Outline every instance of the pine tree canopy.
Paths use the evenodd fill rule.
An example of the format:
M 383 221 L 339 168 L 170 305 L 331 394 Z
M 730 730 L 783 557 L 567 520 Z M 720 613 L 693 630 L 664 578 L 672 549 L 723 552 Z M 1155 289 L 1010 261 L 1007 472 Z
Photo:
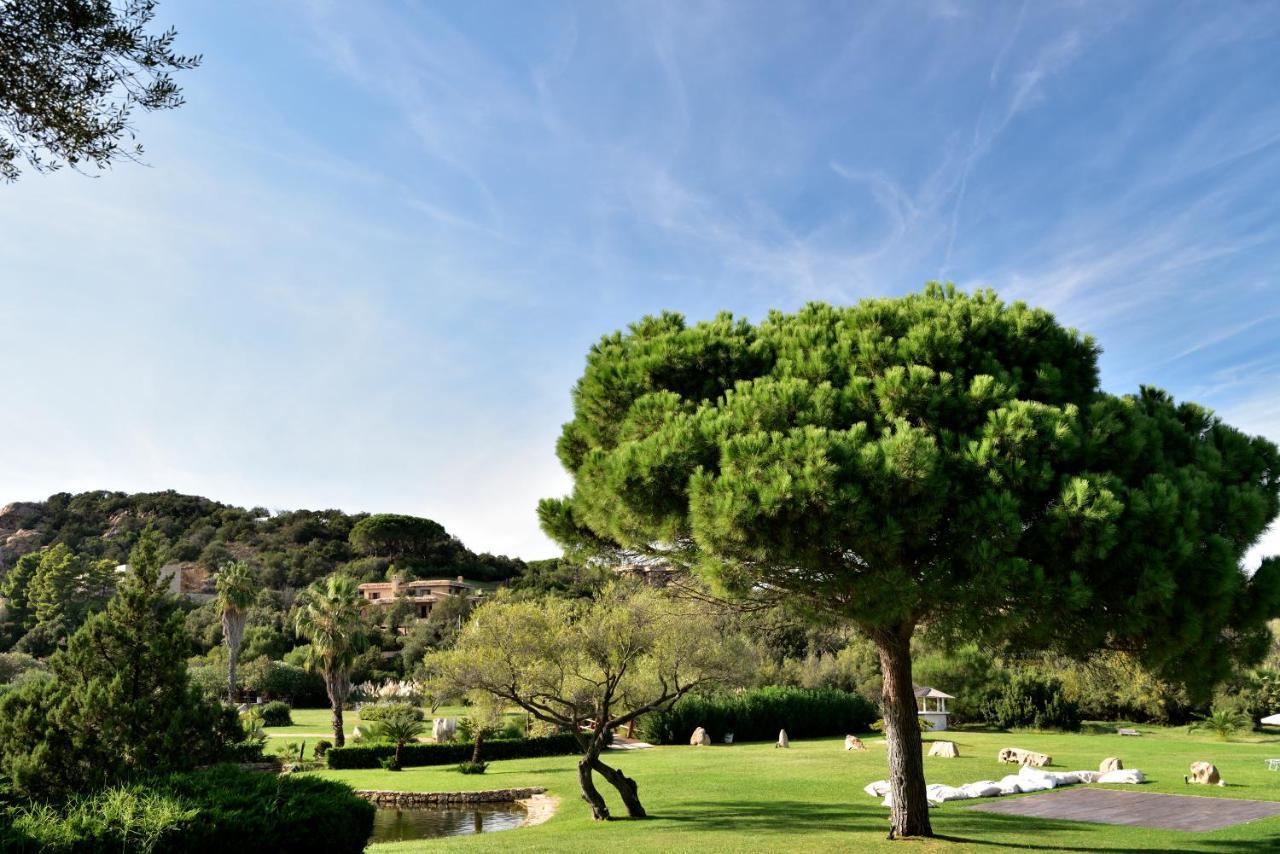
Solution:
M 1079 655 L 1105 646 L 1134 650 L 1159 672 L 1203 687 L 1222 677 L 1232 661 L 1259 656 L 1268 640 L 1263 621 L 1280 613 L 1280 560 L 1270 558 L 1250 577 L 1240 561 L 1280 509 L 1280 456 L 1271 442 L 1243 435 L 1194 403 L 1178 403 L 1156 388 L 1118 397 L 1100 389 L 1095 343 L 1036 308 L 932 284 L 919 294 L 840 307 L 816 304 L 754 324 L 725 314 L 693 326 L 673 312 L 644 319 L 594 345 L 573 395 L 574 415 L 559 438 L 558 455 L 575 480 L 571 496 L 541 502 L 543 528 L 568 548 L 613 549 L 663 558 L 705 572 L 730 588 L 774 591 L 845 618 L 867 631 L 917 627 L 960 636 L 1014 639 Z

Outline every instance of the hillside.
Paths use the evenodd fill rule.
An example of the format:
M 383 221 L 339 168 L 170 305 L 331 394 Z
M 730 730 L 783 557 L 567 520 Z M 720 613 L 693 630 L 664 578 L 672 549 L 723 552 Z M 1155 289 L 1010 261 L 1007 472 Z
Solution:
M 361 552 L 348 540 L 352 527 L 369 514 L 347 514 L 338 510 L 297 510 L 273 514 L 260 507 L 247 509 L 172 491 L 131 494 L 98 490 L 78 494 L 58 493 L 41 502 L 16 502 L 0 508 L 0 581 L 22 555 L 48 545 L 62 543 L 84 557 L 124 562 L 139 534 L 150 524 L 172 542 L 171 560 L 192 563 L 210 572 L 229 559 L 244 559 L 254 567 L 263 586 L 276 589 L 299 588 L 341 567 L 366 580 L 381 579 L 392 562 L 408 576 L 459 575 L 480 581 L 502 581 L 522 572 L 525 564 L 517 558 L 474 553 L 440 527 L 438 536 L 411 559 Z

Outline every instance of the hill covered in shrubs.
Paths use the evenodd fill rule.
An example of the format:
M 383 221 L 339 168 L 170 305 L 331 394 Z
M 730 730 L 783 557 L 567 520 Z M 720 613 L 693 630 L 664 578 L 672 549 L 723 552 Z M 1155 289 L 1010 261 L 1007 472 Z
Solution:
M 336 509 L 272 512 L 263 507 L 245 508 L 171 491 L 129 494 L 124 492 L 98 491 L 75 494 L 59 493 L 39 502 L 15 502 L 0 508 L 0 580 L 23 555 L 60 542 L 83 557 L 123 563 L 142 531 L 149 525 L 171 542 L 170 561 L 195 563 L 211 572 L 230 559 L 244 560 L 254 566 L 264 587 L 274 589 L 301 588 L 341 567 L 363 579 L 382 578 L 392 563 L 408 577 L 424 575 L 461 576 L 480 581 L 504 581 L 524 572 L 525 562 L 515 558 L 471 551 L 437 522 L 410 516 L 348 514 Z

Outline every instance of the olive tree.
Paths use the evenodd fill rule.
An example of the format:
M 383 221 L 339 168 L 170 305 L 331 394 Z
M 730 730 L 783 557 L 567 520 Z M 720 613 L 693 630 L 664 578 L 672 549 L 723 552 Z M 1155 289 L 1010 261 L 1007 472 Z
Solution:
M 611 814 L 593 779 L 597 772 L 617 790 L 631 818 L 646 818 L 635 781 L 600 759 L 615 730 L 648 712 L 664 710 L 690 691 L 732 678 L 744 655 L 735 637 L 724 632 L 710 609 L 701 602 L 672 599 L 653 589 L 614 585 L 594 600 L 545 599 L 535 602 L 500 599 L 481 606 L 463 630 L 454 648 L 430 658 L 441 686 L 454 695 L 478 691 L 519 707 L 539 720 L 570 730 L 577 738 L 583 754 L 577 766 L 581 793 L 596 820 L 608 820 Z
M 133 139 L 132 113 L 136 107 L 150 112 L 181 107 L 184 98 L 171 73 L 196 68 L 201 58 L 175 53 L 175 30 L 152 31 L 156 0 L 5 0 L 0 6 L 0 178 L 11 182 L 19 176 L 21 159 L 40 172 L 52 171 L 65 164 L 78 169 L 90 163 L 100 169 L 122 159 L 136 159 L 143 153 L 140 144 L 120 145 L 126 136 Z
M 1156 672 L 1202 690 L 1228 673 L 1233 661 L 1255 659 L 1267 649 L 1266 619 L 1280 611 L 1280 560 L 1270 559 L 1252 577 L 1241 570 L 1241 557 L 1277 513 L 1280 463 L 1275 445 L 1231 429 L 1206 410 L 1150 388 L 1120 398 L 1100 390 L 1095 342 L 1027 305 L 931 284 L 923 293 L 841 307 L 813 303 L 792 314 L 774 312 L 756 326 L 725 314 L 691 327 L 676 313 L 646 318 L 596 343 L 573 393 L 574 417 L 563 429 L 557 452 L 574 480 L 572 495 L 540 503 L 542 527 L 576 553 L 629 552 L 700 570 L 731 590 L 783 594 L 848 622 L 876 644 L 883 677 L 882 700 L 889 750 L 893 835 L 930 835 L 910 649 L 912 635 L 922 629 L 953 640 L 1005 641 L 1082 656 L 1105 647 L 1131 651 Z

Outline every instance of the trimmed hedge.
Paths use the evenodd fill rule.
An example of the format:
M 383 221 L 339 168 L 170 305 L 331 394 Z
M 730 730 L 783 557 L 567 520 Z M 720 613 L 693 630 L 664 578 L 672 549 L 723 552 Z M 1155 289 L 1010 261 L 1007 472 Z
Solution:
M 581 749 L 575 737 L 570 732 L 544 737 L 521 739 L 501 739 L 485 741 L 482 748 L 483 759 L 487 762 L 498 760 L 578 754 Z M 401 767 L 456 764 L 470 760 L 474 745 L 462 742 L 405 744 L 401 752 Z M 328 767 L 334 769 L 378 768 L 382 759 L 394 756 L 395 745 L 385 744 L 359 745 L 330 748 L 326 754 Z
M 363 851 L 371 833 L 376 807 L 355 795 L 348 785 L 311 776 L 280 776 L 221 765 L 207 770 L 146 780 L 75 797 L 60 806 L 33 804 L 0 811 L 0 850 L 19 852 L 104 852 L 138 851 L 224 854 L 228 851 L 272 851 L 278 854 Z
M 411 711 L 417 721 L 425 721 L 425 712 L 415 704 L 404 702 L 385 703 L 363 704 L 359 709 L 359 715 L 362 722 L 374 722 L 383 720 L 389 713 L 403 709 Z
M 640 731 L 645 740 L 659 744 L 686 744 L 696 727 L 704 727 L 714 742 L 721 742 L 726 733 L 732 732 L 736 741 L 760 741 L 776 739 L 781 729 L 785 729 L 791 739 L 799 739 L 865 732 L 880 715 L 876 705 L 858 694 L 828 688 L 806 689 L 787 687 L 768 687 L 740 693 L 709 696 L 685 696 L 667 711 L 651 713 L 640 721 Z

